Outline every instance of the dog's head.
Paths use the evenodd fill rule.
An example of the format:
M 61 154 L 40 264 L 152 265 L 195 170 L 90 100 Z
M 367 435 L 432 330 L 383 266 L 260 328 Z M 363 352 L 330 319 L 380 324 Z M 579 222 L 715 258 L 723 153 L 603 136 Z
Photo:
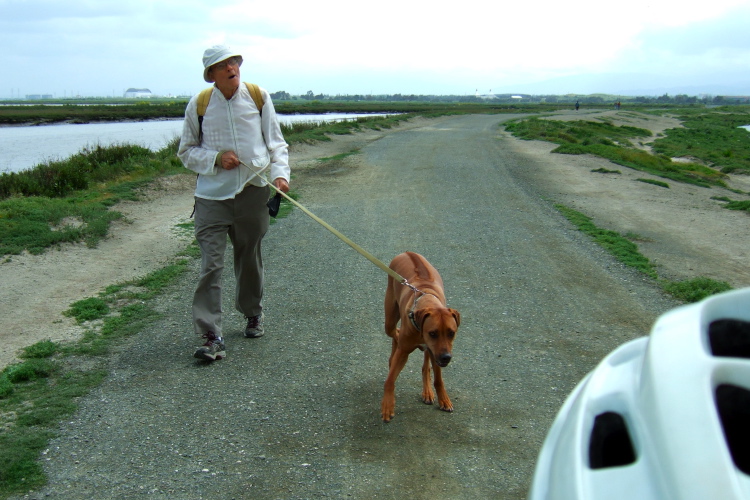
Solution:
M 414 311 L 414 318 L 416 323 L 420 328 L 423 342 L 432 355 L 433 359 L 440 367 L 446 367 L 452 358 L 452 345 L 460 323 L 460 314 L 457 310 L 449 308 L 441 308 L 428 307 Z

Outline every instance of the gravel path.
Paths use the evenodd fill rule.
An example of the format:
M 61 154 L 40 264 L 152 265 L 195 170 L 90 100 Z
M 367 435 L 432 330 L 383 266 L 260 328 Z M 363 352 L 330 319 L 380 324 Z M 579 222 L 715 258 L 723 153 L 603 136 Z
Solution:
M 197 266 L 158 300 L 164 317 L 124 345 L 110 361 L 111 377 L 85 400 L 43 457 L 50 485 L 24 498 L 170 499 L 295 498 L 525 498 L 539 449 L 555 414 L 576 383 L 618 344 L 646 334 L 656 316 L 674 305 L 650 283 L 616 263 L 567 223 L 526 179 L 538 160 L 511 152 L 496 125 L 509 117 L 476 115 L 434 121 L 423 127 L 389 134 L 338 164 L 295 171 L 295 185 L 307 207 L 385 262 L 406 249 L 424 254 L 443 275 L 449 305 L 463 314 L 453 360 L 443 374 L 456 411 L 449 414 L 420 402 L 420 356 L 412 356 L 396 385 L 396 418 L 383 425 L 379 411 L 391 342 L 381 330 L 386 275 L 299 211 L 273 226 L 265 241 L 266 284 L 266 337 L 250 340 L 241 337 L 242 320 L 231 308 L 232 278 L 226 279 L 227 358 L 212 365 L 199 364 L 191 356 L 197 340 L 191 332 L 189 307 Z

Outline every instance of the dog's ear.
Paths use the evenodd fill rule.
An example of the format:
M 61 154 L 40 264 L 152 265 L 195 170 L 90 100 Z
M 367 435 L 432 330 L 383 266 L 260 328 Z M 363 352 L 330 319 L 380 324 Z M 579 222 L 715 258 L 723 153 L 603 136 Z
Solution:
M 419 327 L 421 331 L 424 326 L 424 322 L 434 309 L 427 307 L 429 308 L 418 309 L 420 310 L 415 311 L 414 315 L 415 321 Z
M 459 312 L 455 309 L 449 308 L 449 310 L 453 316 L 456 322 L 456 326 L 459 327 L 460 325 L 460 320 L 461 316 Z

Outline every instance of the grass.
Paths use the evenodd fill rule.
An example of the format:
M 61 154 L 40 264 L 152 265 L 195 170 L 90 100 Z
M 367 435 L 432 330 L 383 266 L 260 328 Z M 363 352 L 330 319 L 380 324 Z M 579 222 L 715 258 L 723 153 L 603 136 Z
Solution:
M 738 201 L 732 200 L 725 196 L 714 196 L 716 197 L 711 197 L 711 199 L 722 202 L 725 202 L 724 208 L 731 210 L 744 211 L 750 211 L 750 200 Z
M 636 178 L 637 181 L 669 189 L 669 185 L 668 183 L 652 179 L 642 178 Z
M 570 122 L 533 118 L 508 123 L 505 128 L 518 138 L 529 140 L 543 140 L 560 145 L 551 152 L 562 154 L 590 154 L 607 159 L 616 164 L 671 180 L 705 187 L 716 186 L 726 187 L 723 173 L 697 163 L 674 163 L 667 155 L 655 155 L 632 146 L 631 140 L 652 136 L 651 132 L 640 128 L 625 126 L 616 126 L 608 123 L 584 121 L 574 121 Z
M 100 298 L 92 297 L 75 302 L 65 314 L 66 316 L 73 317 L 80 324 L 89 321 L 102 318 L 108 314 L 110 310 L 109 306 L 105 301 Z
M 636 244 L 614 231 L 598 228 L 593 222 L 591 218 L 579 212 L 559 204 L 555 204 L 555 208 L 560 212 L 581 231 L 588 235 L 598 244 L 607 250 L 619 260 L 625 264 L 636 269 L 653 278 L 658 277 L 655 269 L 649 260 L 639 252 Z
M 695 158 L 727 174 L 732 173 L 750 174 L 750 133 L 738 127 L 750 124 L 750 112 L 747 107 L 731 108 L 725 107 L 710 110 L 700 109 L 685 109 L 671 112 L 681 120 L 683 127 L 666 130 L 666 136 L 655 140 L 653 144 L 654 151 L 670 157 L 680 157 Z
M 159 176 L 181 173 L 185 171 L 175 156 L 178 142 L 176 138 L 160 151 L 155 153 L 138 146 L 116 145 L 105 147 L 86 148 L 68 159 L 39 165 L 27 171 L 0 174 L 0 255 L 16 255 L 26 250 L 33 254 L 42 253 L 48 248 L 64 243 L 84 242 L 90 246 L 95 246 L 107 235 L 111 222 L 122 218 L 122 214 L 110 208 L 122 200 L 139 200 L 139 192 Z
M 617 232 L 600 228 L 596 226 L 591 218 L 564 205 L 556 204 L 555 208 L 581 231 L 588 235 L 598 244 L 604 248 L 622 263 L 637 270 L 658 281 L 664 291 L 681 301 L 688 302 L 697 302 L 711 295 L 731 290 L 731 286 L 727 282 L 718 281 L 703 277 L 678 282 L 660 279 L 655 268 L 648 258 L 640 253 L 637 246 L 632 240 L 641 240 L 639 236 L 630 234 L 626 237 Z
M 663 287 L 667 292 L 681 301 L 690 303 L 697 302 L 709 296 L 731 290 L 730 285 L 725 282 L 717 281 L 703 277 L 699 277 L 694 279 L 678 282 L 665 282 Z
M 595 173 L 612 174 L 621 174 L 623 173 L 619 170 L 612 170 L 602 167 L 596 169 L 592 169 L 591 172 Z
M 99 297 L 85 299 L 72 304 L 68 313 L 88 328 L 80 340 L 68 343 L 45 340 L 25 348 L 20 357 L 25 361 L 7 366 L 0 374 L 0 447 L 3 451 L 0 460 L 0 498 L 21 493 L 44 485 L 47 480 L 38 457 L 56 434 L 59 422 L 76 411 L 78 399 L 100 384 L 107 376 L 105 357 L 118 342 L 143 330 L 149 322 L 158 316 L 150 301 L 178 278 L 186 270 L 189 260 L 178 256 L 174 263 L 138 279 L 107 287 Z M 81 363 L 83 355 L 95 362 Z

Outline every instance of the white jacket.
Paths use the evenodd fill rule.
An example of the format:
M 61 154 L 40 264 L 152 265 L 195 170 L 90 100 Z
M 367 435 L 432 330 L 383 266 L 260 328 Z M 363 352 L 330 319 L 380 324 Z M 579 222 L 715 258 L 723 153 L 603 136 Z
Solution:
M 192 98 L 186 108 L 183 130 L 177 155 L 185 167 L 199 174 L 195 192 L 196 197 L 214 200 L 232 199 L 249 183 L 258 186 L 266 185 L 247 167 L 242 165 L 230 171 L 216 166 L 219 152 L 234 151 L 241 161 L 259 171 L 272 182 L 277 178 L 284 178 L 288 183 L 290 179 L 290 168 L 288 162 L 288 146 L 283 137 L 275 110 L 268 92 L 261 88 L 264 102 L 263 110 L 260 114 L 246 86 L 242 84 L 228 101 L 215 85 L 202 124 L 203 138 L 199 138 L 199 124 L 197 112 L 197 95 Z

